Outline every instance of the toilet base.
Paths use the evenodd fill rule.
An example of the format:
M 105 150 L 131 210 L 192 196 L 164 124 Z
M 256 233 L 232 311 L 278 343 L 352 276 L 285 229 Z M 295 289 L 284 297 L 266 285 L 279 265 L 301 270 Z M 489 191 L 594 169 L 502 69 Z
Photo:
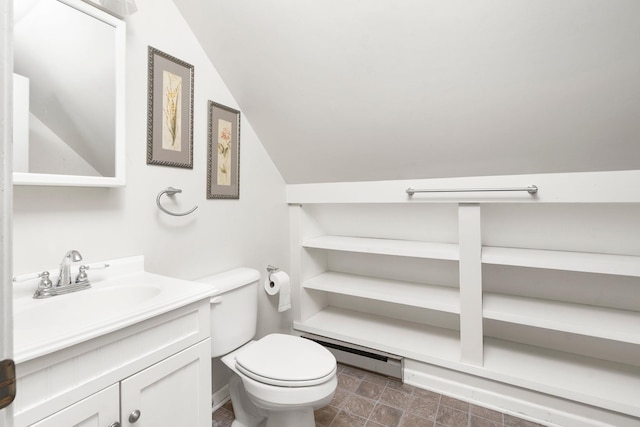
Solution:
M 287 405 L 283 406 L 262 401 L 254 397 L 249 397 L 242 380 L 238 374 L 233 372 L 230 378 L 229 388 L 236 418 L 231 427 L 315 427 L 314 408 L 324 406 L 329 403 L 333 396 L 333 392 L 319 401 L 311 403 L 307 406 L 292 407 Z M 335 390 L 335 383 L 333 387 Z
M 282 411 L 271 411 L 267 419 L 266 427 L 315 427 L 315 422 L 313 409 L 309 408 L 305 408 L 300 410 Z
M 235 415 L 235 419 L 233 422 L 231 427 L 264 427 L 266 424 L 266 417 L 262 415 L 260 409 L 253 404 L 244 389 L 241 378 L 237 374 L 232 373 L 229 383 L 229 388 L 233 407 Z
M 270 412 L 268 419 L 263 419 L 260 421 L 253 419 L 252 421 L 257 423 L 249 425 L 236 419 L 232 423 L 231 427 L 315 427 L 316 425 L 313 410 L 310 409 L 302 411 L 276 412 Z

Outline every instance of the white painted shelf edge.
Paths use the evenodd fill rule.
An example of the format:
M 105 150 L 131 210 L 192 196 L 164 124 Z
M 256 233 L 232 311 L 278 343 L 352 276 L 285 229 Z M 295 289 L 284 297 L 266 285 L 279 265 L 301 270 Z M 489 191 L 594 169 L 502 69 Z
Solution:
M 431 179 L 392 180 L 353 182 L 290 184 L 286 186 L 286 200 L 288 204 L 331 203 L 403 203 L 407 204 L 426 203 L 608 203 L 640 203 L 640 186 L 630 184 L 640 181 L 640 170 L 621 171 L 561 173 L 466 177 Z M 524 187 L 535 184 L 539 189 L 535 197 L 527 193 L 496 192 L 478 193 L 444 193 L 422 194 L 411 197 L 406 192 L 407 187 L 420 188 L 456 189 L 471 188 Z
M 460 362 L 459 332 L 455 331 L 333 307 L 327 307 L 304 322 L 294 322 L 294 330 L 323 336 L 431 364 L 465 372 L 482 377 L 578 401 L 635 416 L 640 416 L 640 368 L 583 356 L 514 343 L 485 337 L 484 366 L 477 366 Z
M 459 332 L 452 330 L 436 327 L 360 312 L 329 306 L 303 322 L 294 322 L 294 329 L 323 336 L 377 350 L 426 362 L 440 364 L 459 359 Z
M 411 257 L 445 260 L 459 260 L 459 250 L 457 244 L 449 243 L 414 241 L 389 239 L 326 235 L 304 240 L 302 246 L 309 248 L 313 248 L 342 251 Z
M 483 299 L 483 314 L 485 318 L 535 327 L 584 335 L 636 344 L 640 344 L 640 312 L 607 308 L 555 301 L 490 293 L 485 293 Z
M 484 355 L 484 367 L 485 375 L 505 382 L 605 408 L 638 417 L 640 413 L 640 368 L 574 354 L 489 338 L 485 338 Z
M 640 277 L 640 256 L 619 255 L 549 250 L 526 249 L 501 247 L 483 246 L 482 251 L 482 263 L 491 264 L 550 269 L 594 273 Z
M 373 277 L 334 272 L 325 272 L 303 283 L 304 288 L 371 299 L 440 311 L 449 313 L 460 314 L 459 292 L 457 288 L 384 279 Z

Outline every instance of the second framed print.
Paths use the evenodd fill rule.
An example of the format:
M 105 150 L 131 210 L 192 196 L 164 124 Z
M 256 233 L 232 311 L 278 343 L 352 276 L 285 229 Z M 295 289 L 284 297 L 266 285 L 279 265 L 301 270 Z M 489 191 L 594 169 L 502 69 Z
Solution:
M 209 100 L 208 107 L 208 158 L 207 181 L 207 199 L 239 199 L 240 135 L 240 111 L 231 108 Z
M 148 51 L 148 112 L 147 135 L 147 164 L 152 164 L 193 169 L 193 108 L 194 86 L 194 66 L 149 46 Z

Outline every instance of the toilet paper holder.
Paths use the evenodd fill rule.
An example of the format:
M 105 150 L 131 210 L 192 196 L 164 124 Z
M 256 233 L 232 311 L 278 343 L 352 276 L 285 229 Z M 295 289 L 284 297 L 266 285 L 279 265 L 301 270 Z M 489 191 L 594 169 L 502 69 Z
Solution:
M 279 271 L 279 267 L 274 266 L 270 265 L 269 266 L 268 264 L 267 269 L 268 274 L 270 282 L 271 280 L 271 274 L 275 273 L 275 272 Z
M 291 302 L 290 279 L 288 275 L 277 267 L 270 265 L 267 266 L 268 277 L 265 281 L 264 286 L 266 292 L 270 295 L 274 295 L 279 294 L 278 308 L 278 312 L 283 312 L 291 309 Z

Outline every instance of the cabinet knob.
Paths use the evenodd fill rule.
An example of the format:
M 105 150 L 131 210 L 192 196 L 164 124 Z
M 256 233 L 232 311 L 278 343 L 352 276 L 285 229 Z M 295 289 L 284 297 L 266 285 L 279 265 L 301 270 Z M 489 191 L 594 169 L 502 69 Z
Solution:
M 132 411 L 129 416 L 129 419 L 128 419 L 130 423 L 135 423 L 140 418 L 141 414 L 141 412 L 140 411 L 136 409 L 137 410 Z
M 116 422 L 113 423 L 108 426 L 110 427 L 121 427 L 121 424 L 120 423 L 116 421 Z

